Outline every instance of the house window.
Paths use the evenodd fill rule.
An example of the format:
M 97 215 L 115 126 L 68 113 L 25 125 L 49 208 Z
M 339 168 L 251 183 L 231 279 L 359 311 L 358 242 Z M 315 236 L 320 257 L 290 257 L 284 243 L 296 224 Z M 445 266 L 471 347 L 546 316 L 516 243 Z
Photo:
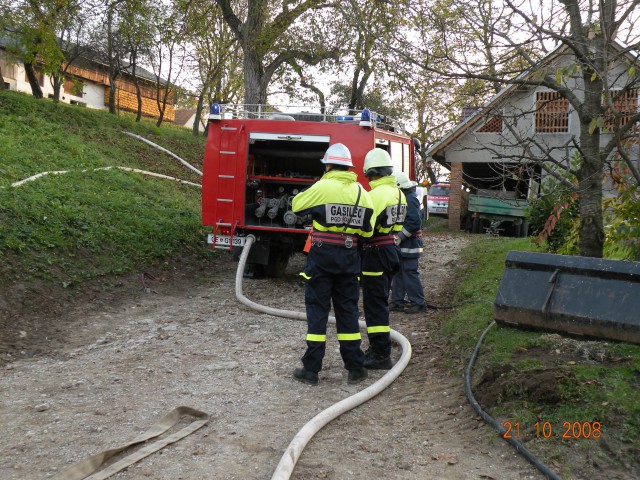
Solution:
M 612 131 L 621 126 L 623 126 L 631 120 L 638 112 L 638 89 L 632 89 L 627 91 L 615 90 L 610 92 L 614 107 L 618 114 L 615 118 L 614 115 L 606 109 L 607 111 L 605 115 L 605 129 Z
M 12 79 L 16 79 L 16 70 L 17 70 L 15 66 L 10 64 L 7 64 L 2 71 L 2 75 L 6 78 Z
M 550 91 L 548 92 L 536 92 L 536 98 L 535 121 L 535 131 L 539 133 L 564 133 L 568 132 L 569 116 L 569 103 L 567 99 L 561 97 L 558 92 Z
M 501 133 L 503 129 L 503 120 L 502 115 L 495 115 L 480 128 L 476 132 L 483 133 Z

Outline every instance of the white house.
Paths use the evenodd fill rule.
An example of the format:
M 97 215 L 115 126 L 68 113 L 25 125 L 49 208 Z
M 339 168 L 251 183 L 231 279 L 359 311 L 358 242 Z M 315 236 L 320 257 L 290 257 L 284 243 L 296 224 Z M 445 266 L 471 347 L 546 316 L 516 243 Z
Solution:
M 426 152 L 427 156 L 451 169 L 451 195 L 449 205 L 449 224 L 451 228 L 460 229 L 460 217 L 455 213 L 460 211 L 461 199 L 460 191 L 463 185 L 472 189 L 506 190 L 524 198 L 536 194 L 539 179 L 544 176 L 539 163 L 524 165 L 528 158 L 553 159 L 559 162 L 567 162 L 574 152 L 574 139 L 580 138 L 578 115 L 569 102 L 557 92 L 543 86 L 515 83 L 509 85 L 480 107 L 465 111 L 461 122 Z M 638 78 L 630 78 L 630 64 L 635 65 L 640 73 L 639 57 L 619 43 L 612 41 L 612 47 L 617 53 L 618 63 L 608 71 L 610 88 L 616 109 L 622 113 L 621 123 L 625 124 L 638 115 Z M 541 71 L 563 73 L 562 81 L 577 97 L 584 96 L 584 90 L 581 86 L 582 74 L 576 67 L 576 59 L 568 47 L 559 47 L 543 58 L 538 65 L 519 76 L 518 80 L 534 80 Z M 601 146 L 612 140 L 613 121 L 609 117 L 601 129 Z M 640 155 L 637 143 L 630 151 L 640 167 Z M 640 136 L 640 127 L 636 122 L 635 130 Z

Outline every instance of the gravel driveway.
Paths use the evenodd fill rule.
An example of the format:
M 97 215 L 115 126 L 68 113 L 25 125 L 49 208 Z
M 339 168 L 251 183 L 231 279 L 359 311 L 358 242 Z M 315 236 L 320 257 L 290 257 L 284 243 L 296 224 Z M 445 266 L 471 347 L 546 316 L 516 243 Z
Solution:
M 236 263 L 222 253 L 215 269 L 205 275 L 183 276 L 178 272 L 152 283 L 153 293 L 144 293 L 137 283 L 120 287 L 133 293 L 85 303 L 48 319 L 61 325 L 55 338 L 43 338 L 37 330 L 20 332 L 28 342 L 52 343 L 45 353 L 29 358 L 15 358 L 2 367 L 0 382 L 0 477 L 4 480 L 50 478 L 82 458 L 129 442 L 176 406 L 186 405 L 208 413 L 212 417 L 207 426 L 112 477 L 131 479 L 269 479 L 291 439 L 310 418 L 334 403 L 373 383 L 383 373 L 374 371 L 363 385 L 347 385 L 335 335 L 328 335 L 328 350 L 318 387 L 296 383 L 290 376 L 304 351 L 305 322 L 273 317 L 253 311 L 236 301 L 234 289 Z M 405 372 L 382 394 L 329 424 L 314 437 L 302 454 L 292 479 L 538 479 L 543 477 L 480 420 L 465 399 L 461 377 L 452 377 L 442 364 L 445 348 L 431 337 L 443 312 L 431 310 L 417 315 L 392 314 L 392 327 L 410 339 L 414 354 Z M 459 249 L 469 241 L 464 234 L 427 234 L 427 253 L 421 266 L 430 304 L 447 304 L 452 270 Z M 245 295 L 257 303 L 304 312 L 303 288 L 295 273 L 302 268 L 304 257 L 294 257 L 285 279 L 244 280 Z

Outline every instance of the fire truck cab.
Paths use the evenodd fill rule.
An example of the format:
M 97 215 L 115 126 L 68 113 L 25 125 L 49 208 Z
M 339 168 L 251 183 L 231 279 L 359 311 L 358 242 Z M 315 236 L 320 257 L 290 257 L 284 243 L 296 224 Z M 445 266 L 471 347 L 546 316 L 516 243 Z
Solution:
M 359 182 L 368 189 L 368 183 L 363 174 L 363 164 L 366 153 L 375 146 L 389 151 L 395 170 L 407 172 L 410 178 L 414 178 L 416 169 L 413 140 L 404 133 L 399 125 L 374 112 L 365 109 L 354 115 L 334 115 L 315 113 L 308 108 L 300 113 L 300 107 L 279 108 L 274 112 L 274 106 L 213 104 L 210 111 L 203 171 L 202 206 L 202 224 L 213 229 L 207 240 L 214 248 L 231 250 L 237 258 L 241 252 L 248 234 L 253 234 L 256 239 L 247 261 L 249 268 L 245 275 L 264 273 L 273 276 L 282 275 L 291 255 L 302 251 L 312 224 L 311 219 L 295 215 L 291 210 L 291 201 L 296 194 L 310 186 L 324 174 L 324 166 L 320 161 L 329 145 L 343 142 L 350 150 Z

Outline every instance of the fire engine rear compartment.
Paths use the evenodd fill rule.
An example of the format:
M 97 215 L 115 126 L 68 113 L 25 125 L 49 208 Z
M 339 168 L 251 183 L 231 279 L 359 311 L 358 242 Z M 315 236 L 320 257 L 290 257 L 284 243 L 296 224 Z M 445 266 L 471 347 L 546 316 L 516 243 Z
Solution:
M 362 170 L 362 163 L 367 152 L 375 146 L 389 151 L 395 168 L 413 175 L 414 163 L 411 139 L 403 134 L 353 122 L 306 121 L 256 118 L 211 118 L 203 168 L 202 225 L 212 225 L 213 231 L 208 238 L 215 248 L 232 250 L 235 257 L 240 255 L 247 235 L 252 234 L 256 239 L 246 266 L 274 276 L 283 271 L 291 255 L 302 251 L 312 223 L 308 216 L 300 218 L 290 210 L 293 196 L 309 187 L 325 173 L 321 160 L 330 144 L 343 143 L 349 147 L 359 181 L 366 186 Z
M 329 145 L 330 137 L 322 135 L 276 134 L 250 132 L 249 137 L 245 197 L 244 226 L 255 227 L 306 229 L 310 227 L 310 219 L 299 218 L 291 212 L 291 201 L 296 194 L 312 185 L 324 173 L 324 167 L 320 160 Z

